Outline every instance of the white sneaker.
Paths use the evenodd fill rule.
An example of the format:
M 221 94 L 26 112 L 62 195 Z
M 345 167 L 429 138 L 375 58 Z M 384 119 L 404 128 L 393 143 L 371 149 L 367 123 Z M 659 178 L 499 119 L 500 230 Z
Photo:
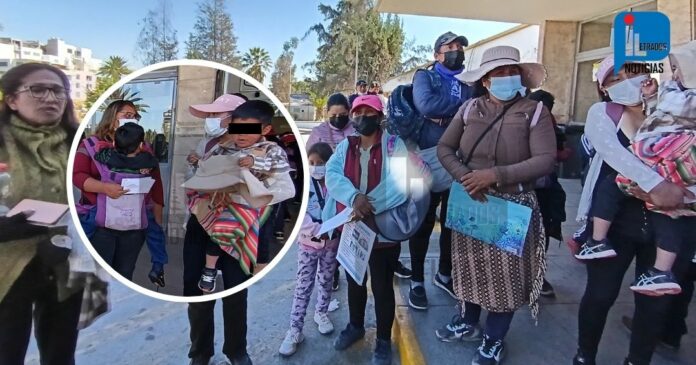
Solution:
M 314 317 L 315 322 L 318 326 L 318 330 L 321 334 L 326 335 L 331 333 L 334 331 L 334 327 L 331 321 L 328 317 L 326 313 L 315 312 Z
M 303 334 L 300 332 L 295 331 L 297 330 L 289 329 L 279 349 L 279 353 L 284 356 L 289 356 L 293 355 L 296 351 L 299 344 L 303 342 L 304 338 Z

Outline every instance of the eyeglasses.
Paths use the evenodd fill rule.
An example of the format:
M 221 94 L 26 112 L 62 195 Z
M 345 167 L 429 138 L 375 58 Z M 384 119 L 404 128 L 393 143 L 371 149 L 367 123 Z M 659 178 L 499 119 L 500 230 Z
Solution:
M 17 93 L 29 92 L 32 97 L 36 99 L 43 99 L 47 98 L 50 91 L 57 100 L 64 100 L 67 98 L 68 90 L 64 88 L 59 86 L 55 86 L 51 87 L 40 85 L 31 85 L 22 90 L 18 91 Z

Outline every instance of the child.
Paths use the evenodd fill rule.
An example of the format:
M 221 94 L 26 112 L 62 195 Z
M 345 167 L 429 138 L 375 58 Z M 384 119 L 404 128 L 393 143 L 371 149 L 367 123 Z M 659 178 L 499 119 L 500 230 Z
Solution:
M 631 146 L 633 153 L 667 180 L 684 187 L 696 185 L 696 167 L 693 155 L 696 154 L 696 70 L 689 66 L 696 62 L 696 42 L 692 42 L 668 55 L 673 71 L 672 80 L 663 82 L 659 90 L 659 99 L 656 109 L 643 123 Z M 631 287 L 633 291 L 655 295 L 680 293 L 681 289 L 671 272 L 677 254 L 690 239 L 679 227 L 679 220 L 696 215 L 696 205 L 691 204 L 689 208 L 662 212 L 648 202 L 647 207 L 652 211 L 650 217 L 656 233 L 657 253 L 654 267 L 641 274 Z M 591 258 L 614 257 L 616 253 L 606 238 L 611 222 L 594 216 L 592 224 L 592 237 L 584 246 L 578 258 Z M 625 198 L 621 191 L 627 192 L 634 184 L 623 176 L 619 176 L 615 179 L 608 179 L 602 182 L 603 199 L 609 199 L 610 203 Z M 657 92 L 655 84 L 643 88 L 644 97 L 648 98 Z
M 337 265 L 338 238 L 331 239 L 325 234 L 320 238 L 315 237 L 322 224 L 321 214 L 327 194 L 324 178 L 326 169 L 325 165 L 333 153 L 331 146 L 325 143 L 316 143 L 308 151 L 311 179 L 308 206 L 301 228 L 299 237 L 298 262 L 295 291 L 291 314 L 290 327 L 279 349 L 279 353 L 284 356 L 289 356 L 295 353 L 297 346 L 304 340 L 302 332 L 306 313 L 315 283 L 318 281 L 318 293 L 314 319 L 319 331 L 323 335 L 327 335 L 334 331 L 333 324 L 327 316 L 327 312 L 331 296 L 332 279 Z
M 271 121 L 274 114 L 273 106 L 263 101 L 253 100 L 242 104 L 232 112 L 232 119 L 228 128 L 229 138 L 222 141 L 205 155 L 202 160 L 214 155 L 239 155 L 239 166 L 248 169 L 267 189 L 277 182 L 274 175 L 291 171 L 285 152 L 275 143 L 266 141 L 264 137 L 271 129 Z M 256 254 L 258 246 L 258 227 L 266 221 L 271 210 L 266 207 L 259 209 L 236 203 L 227 196 L 218 202 L 212 202 L 215 207 L 222 211 L 212 224 L 201 222 L 211 238 L 206 251 L 206 261 L 199 283 L 199 288 L 204 292 L 209 293 L 215 291 L 215 281 L 217 274 L 217 260 L 221 253 L 226 252 L 238 258 L 244 272 L 249 275 L 256 262 Z M 240 215 L 249 219 L 240 219 L 239 212 L 247 213 Z M 204 217 L 196 217 L 201 221 Z

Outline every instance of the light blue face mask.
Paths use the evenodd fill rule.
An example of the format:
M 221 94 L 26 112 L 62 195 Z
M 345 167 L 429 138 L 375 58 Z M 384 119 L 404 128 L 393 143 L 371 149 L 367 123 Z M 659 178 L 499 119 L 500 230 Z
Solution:
M 490 80 L 491 84 L 488 91 L 496 98 L 502 101 L 508 101 L 513 99 L 517 94 L 524 95 L 526 88 L 521 84 L 521 75 L 513 75 L 515 76 L 493 77 Z

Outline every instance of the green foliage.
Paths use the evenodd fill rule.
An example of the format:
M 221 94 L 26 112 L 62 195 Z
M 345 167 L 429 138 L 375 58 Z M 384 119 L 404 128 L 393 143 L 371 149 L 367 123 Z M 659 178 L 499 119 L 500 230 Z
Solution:
M 236 43 L 238 39 L 234 36 L 233 25 L 230 14 L 225 10 L 226 0 L 206 0 L 198 5 L 198 13 L 193 31 L 189 34 L 189 38 L 186 42 L 186 58 L 193 59 L 203 59 L 220 63 L 234 67 L 239 69 L 240 63 Z
M 271 59 L 267 51 L 259 47 L 252 47 L 242 58 L 241 63 L 244 70 L 247 74 L 262 83 L 264 81 L 266 72 L 270 70 L 272 63 Z
M 271 91 L 283 102 L 289 102 L 289 96 L 291 92 L 297 92 L 292 86 L 296 66 L 293 64 L 294 52 L 298 45 L 300 39 L 294 37 L 284 43 L 283 52 L 277 59 L 271 78 Z
M 138 40 L 136 44 L 136 55 L 144 65 L 150 65 L 155 63 L 177 59 L 178 49 L 177 31 L 173 28 L 171 19 L 172 13 L 171 8 L 171 4 L 169 0 L 159 0 L 158 7 L 148 11 L 146 16 L 140 21 L 141 29 Z
M 89 110 L 99 97 L 103 94 L 114 84 L 124 76 L 131 73 L 131 70 L 127 67 L 127 62 L 124 58 L 117 56 L 110 56 L 101 66 L 97 73 L 97 81 L 95 87 L 87 92 L 86 98 L 84 102 L 83 110 Z

